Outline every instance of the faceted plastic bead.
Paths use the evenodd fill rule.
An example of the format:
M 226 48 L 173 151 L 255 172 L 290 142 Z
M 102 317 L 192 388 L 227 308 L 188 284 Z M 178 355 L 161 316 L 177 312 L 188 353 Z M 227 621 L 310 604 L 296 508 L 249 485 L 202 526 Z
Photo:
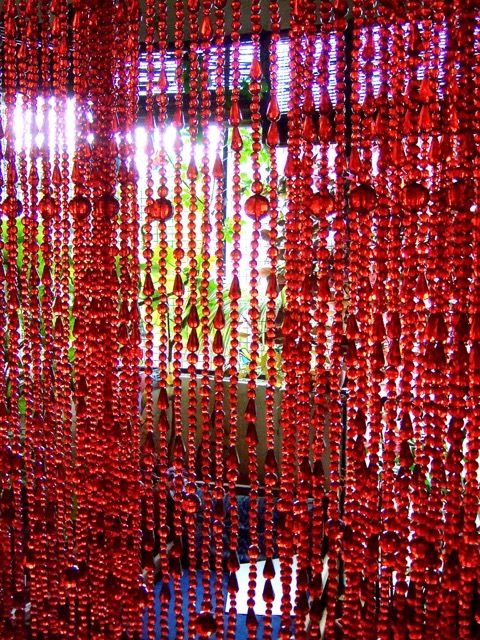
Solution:
M 332 213 L 335 207 L 335 200 L 328 190 L 326 189 L 320 192 L 314 193 L 311 197 L 307 199 L 306 204 L 314 217 L 318 219 L 324 219 L 324 217 Z
M 231 126 L 235 126 L 239 125 L 242 119 L 242 116 L 238 102 L 239 101 L 233 101 L 231 107 L 230 106 L 229 118 Z M 233 138 L 232 140 L 232 146 L 233 144 Z
M 280 141 L 278 126 L 274 120 L 270 125 L 268 129 L 266 138 L 266 142 L 269 147 L 277 147 Z
M 164 197 L 161 197 L 154 200 L 151 204 L 147 206 L 147 215 L 150 215 L 151 220 L 165 222 L 172 218 L 173 214 L 173 208 L 172 204 L 170 200 Z
M 401 196 L 402 204 L 406 207 L 415 210 L 424 209 L 427 205 L 430 197 L 428 189 L 422 184 L 415 182 L 410 182 L 403 187 Z
M 178 296 L 182 296 L 184 292 L 184 286 L 182 278 L 180 274 L 176 273 L 172 290 L 173 295 Z
M 472 188 L 470 183 L 462 180 L 458 180 L 451 183 L 446 189 L 446 199 L 449 206 L 456 211 L 465 211 L 471 208 L 472 202 Z
M 275 578 L 276 572 L 274 567 L 273 560 L 270 558 L 266 558 L 264 567 L 263 572 L 263 577 L 267 580 L 271 580 Z
M 189 336 L 187 343 L 187 350 L 191 353 L 195 353 L 198 351 L 199 347 L 199 342 L 197 333 L 196 329 L 192 329 Z
M 239 129 L 237 125 L 234 125 L 232 131 L 232 135 L 231 146 L 234 151 L 241 151 L 243 147 L 243 143 L 241 135 Z
M 273 603 L 275 599 L 275 595 L 272 584 L 270 579 L 268 579 L 265 581 L 262 597 L 265 603 Z
M 219 355 L 223 354 L 224 347 L 222 335 L 220 330 L 216 330 L 214 338 L 212 344 L 212 349 L 215 354 Z
M 311 89 L 308 86 L 305 91 L 305 95 L 303 105 L 303 113 L 313 115 L 315 112 L 315 103 L 313 93 Z
M 278 284 L 277 279 L 275 273 L 271 273 L 268 277 L 268 279 L 266 291 L 267 296 L 271 298 L 276 298 L 278 294 Z
M 2 211 L 6 216 L 11 218 L 16 217 L 20 215 L 22 211 L 22 206 L 21 202 L 17 199 L 10 196 L 7 196 L 2 204 Z
M 430 132 L 432 127 L 432 120 L 431 116 L 430 109 L 426 104 L 422 106 L 420 111 L 419 120 L 418 124 L 420 129 L 424 132 Z
M 92 209 L 92 205 L 90 204 L 90 200 L 84 196 L 76 196 L 70 200 L 69 207 L 70 212 L 72 215 L 73 219 L 79 222 L 88 218 Z
M 165 69 L 161 69 L 160 76 L 159 74 L 158 86 L 159 90 L 164 93 L 167 92 L 169 84 L 167 75 L 165 71 Z
M 187 323 L 190 328 L 194 329 L 198 327 L 200 323 L 200 321 L 196 305 L 191 305 L 189 313 L 187 319 Z
M 250 446 L 255 447 L 257 446 L 259 441 L 258 436 L 257 430 L 254 422 L 248 422 L 247 427 L 245 438 L 246 443 Z
M 258 82 L 261 80 L 262 76 L 262 71 L 261 66 L 259 60 L 255 57 L 252 61 L 250 71 L 250 78 L 254 81 Z
M 306 115 L 304 119 L 302 133 L 304 139 L 309 142 L 314 142 L 317 136 L 317 134 L 315 122 L 312 116 Z
M 218 180 L 224 177 L 224 170 L 223 163 L 220 157 L 220 156 L 217 155 L 215 159 L 214 165 L 213 168 L 213 176 Z
M 78 565 L 72 565 L 64 570 L 63 578 L 63 582 L 66 588 L 74 588 L 77 583 L 79 576 L 79 569 Z
M 246 422 L 255 422 L 256 418 L 256 410 L 255 401 L 253 398 L 249 398 L 249 399 L 246 406 L 244 414 L 244 418 Z
M 353 147 L 350 155 L 349 162 L 349 170 L 353 175 L 357 175 L 363 169 L 363 165 L 358 149 L 355 147 Z
M 236 575 L 236 573 L 230 573 L 228 578 L 227 585 L 227 592 L 230 594 L 234 594 L 238 592 L 239 588 L 238 581 Z
M 224 329 L 225 325 L 225 317 L 223 311 L 221 307 L 218 307 L 214 317 L 213 320 L 213 327 L 218 330 Z
M 51 196 L 47 194 L 43 196 L 38 205 L 38 208 L 43 220 L 50 220 L 56 215 L 58 208 L 56 200 Z
M 200 500 L 196 493 L 187 493 L 185 492 L 182 497 L 181 505 L 184 512 L 191 515 L 196 514 L 200 506 Z
M 249 607 L 248 610 L 246 620 L 246 625 L 248 630 L 251 631 L 256 631 L 258 627 L 258 621 L 253 608 Z
M 266 197 L 259 194 L 254 194 L 247 199 L 244 206 L 246 214 L 251 218 L 255 220 L 259 220 L 263 218 L 267 215 L 270 208 L 270 204 L 268 199 Z
M 160 592 L 160 601 L 164 603 L 168 603 L 170 601 L 171 595 L 170 588 L 168 583 L 163 583 Z
M 200 34 L 202 39 L 207 42 L 211 40 L 213 33 L 212 24 L 209 15 L 204 15 L 200 27 Z
M 215 619 L 211 613 L 205 611 L 200 613 L 197 617 L 195 625 L 198 634 L 200 638 L 209 638 L 215 633 L 217 629 L 217 625 Z
M 117 199 L 113 195 L 106 193 L 99 197 L 95 204 L 95 210 L 98 215 L 106 220 L 114 220 L 118 214 L 119 208 L 119 204 Z
M 155 293 L 155 289 L 152 278 L 149 272 L 145 276 L 143 290 L 143 295 L 147 297 L 151 297 Z
M 288 153 L 284 168 L 284 173 L 285 177 L 289 178 L 294 177 L 295 173 L 295 163 L 293 157 L 291 153 Z
M 235 550 L 231 550 L 227 561 L 227 567 L 229 571 L 233 573 L 238 571 L 240 567 L 240 563 L 237 552 Z
M 279 105 L 276 96 L 272 96 L 268 105 L 267 110 L 267 118 L 271 121 L 278 121 L 281 115 Z
M 235 275 L 232 279 L 231 285 L 229 291 L 229 296 L 231 300 L 237 300 L 241 297 L 241 293 L 240 284 L 238 276 Z
M 376 203 L 376 193 L 373 187 L 367 184 L 361 184 L 351 189 L 349 198 L 350 204 L 353 210 L 362 211 L 367 211 L 375 207 Z

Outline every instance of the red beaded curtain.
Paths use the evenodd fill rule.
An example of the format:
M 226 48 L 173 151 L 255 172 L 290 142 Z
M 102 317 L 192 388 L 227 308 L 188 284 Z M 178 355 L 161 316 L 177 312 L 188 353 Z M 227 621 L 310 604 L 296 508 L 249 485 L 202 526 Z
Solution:
M 480 635 L 479 480 L 480 434 L 480 11 L 476 1 L 298 0 L 291 1 L 159 0 L 5 0 L 2 4 L 0 167 L 1 211 L 0 330 L 0 635 L 7 640 L 228 638 L 381 640 L 474 639 Z M 248 324 L 248 370 L 242 382 L 240 334 Z M 145 133 L 145 163 L 139 167 L 135 131 L 141 125 Z M 243 32 L 250 47 L 250 69 L 243 70 Z M 245 497 L 238 488 L 241 465 L 249 480 Z M 288 31 L 281 31 L 283 10 L 289 9 Z

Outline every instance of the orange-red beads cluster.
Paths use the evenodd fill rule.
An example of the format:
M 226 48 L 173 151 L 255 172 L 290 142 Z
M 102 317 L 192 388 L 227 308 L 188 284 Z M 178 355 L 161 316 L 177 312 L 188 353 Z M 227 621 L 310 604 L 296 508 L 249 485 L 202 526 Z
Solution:
M 297 0 L 242 3 L 238 0 L 4 0 L 1 11 L 0 216 L 0 638 L 7 640 L 237 640 L 430 640 L 472 640 L 480 635 L 479 466 L 480 442 L 480 12 L 477 0 Z

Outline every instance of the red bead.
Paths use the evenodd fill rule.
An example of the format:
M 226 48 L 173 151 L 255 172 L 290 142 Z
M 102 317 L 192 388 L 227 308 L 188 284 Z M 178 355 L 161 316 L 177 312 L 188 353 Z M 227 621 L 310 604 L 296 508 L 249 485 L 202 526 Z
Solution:
M 250 217 L 255 220 L 259 220 L 265 217 L 268 213 L 270 209 L 270 204 L 267 198 L 259 194 L 255 194 L 246 199 L 244 207 L 246 214 Z
M 96 201 L 95 206 L 95 213 L 99 216 L 105 219 L 110 221 L 115 219 L 118 213 L 119 209 L 119 204 L 117 200 L 113 195 L 109 194 L 104 194 Z
M 22 206 L 21 202 L 17 199 L 10 197 L 12 196 L 7 196 L 2 204 L 2 211 L 5 216 L 12 218 L 16 217 L 20 215 L 22 211 Z
M 69 204 L 69 209 L 72 216 L 76 221 L 83 221 L 89 217 L 91 210 L 91 204 L 89 199 L 84 196 L 79 196 L 74 197 Z
M 209 638 L 216 632 L 217 628 L 217 624 L 212 614 L 204 611 L 197 615 L 195 626 L 196 626 L 196 630 L 200 638 Z
M 306 204 L 313 216 L 319 219 L 323 219 L 334 211 L 335 207 L 335 199 L 328 191 L 324 190 L 324 191 L 312 194 L 306 201 Z
M 410 182 L 403 187 L 402 192 L 402 203 L 405 207 L 417 210 L 424 209 L 427 205 L 430 197 L 428 189 L 422 184 L 414 182 Z
M 49 195 L 43 196 L 38 205 L 39 212 L 44 220 L 50 220 L 55 217 L 58 211 L 58 206 L 56 201 L 53 197 Z
M 351 189 L 349 198 L 350 204 L 353 210 L 362 211 L 367 211 L 375 207 L 377 199 L 376 198 L 376 192 L 372 186 L 365 184 L 361 184 Z
M 146 213 L 150 216 L 151 220 L 165 222 L 172 218 L 173 214 L 173 207 L 171 201 L 164 197 L 160 197 L 147 206 Z

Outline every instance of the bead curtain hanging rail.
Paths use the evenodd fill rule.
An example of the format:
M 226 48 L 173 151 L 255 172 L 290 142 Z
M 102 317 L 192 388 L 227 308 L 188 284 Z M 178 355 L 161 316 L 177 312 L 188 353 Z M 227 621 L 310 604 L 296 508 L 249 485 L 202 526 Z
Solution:
M 1 7 L 2 39 L 0 138 L 0 637 L 6 640 L 188 640 L 212 638 L 219 640 L 420 640 L 440 635 L 446 640 L 473 640 L 480 635 L 479 479 L 480 475 L 480 10 L 476 0 L 336 1 L 145 0 L 5 0 Z M 146 144 L 141 150 L 136 136 L 140 128 Z M 247 332 L 248 360 L 240 346 Z

